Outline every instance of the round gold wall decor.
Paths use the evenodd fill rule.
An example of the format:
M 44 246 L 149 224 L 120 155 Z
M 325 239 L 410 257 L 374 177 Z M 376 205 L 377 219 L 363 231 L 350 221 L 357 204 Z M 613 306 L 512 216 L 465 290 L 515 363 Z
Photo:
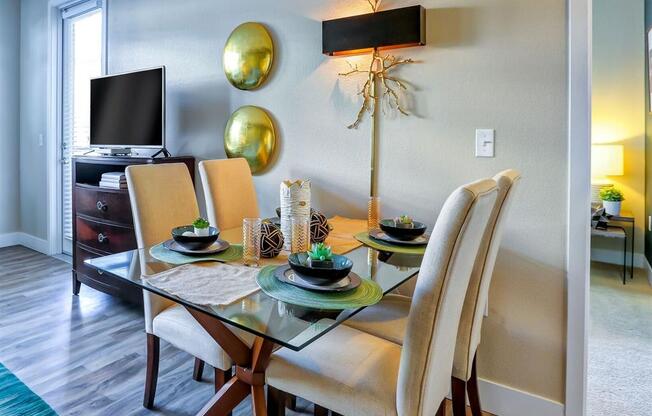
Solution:
M 271 118 L 264 109 L 254 106 L 243 106 L 234 112 L 231 116 L 226 126 L 224 138 L 224 144 L 227 157 L 232 158 L 236 158 L 241 157 L 246 159 L 251 169 L 252 173 L 256 174 L 264 170 L 268 165 L 272 159 L 276 143 L 275 129 Z
M 226 43 L 223 54 L 223 67 L 228 80 L 235 87 L 242 90 L 250 90 L 258 88 L 263 84 L 272 68 L 274 53 L 273 41 L 265 27 L 261 23 L 250 22 L 239 25 L 230 35 Z

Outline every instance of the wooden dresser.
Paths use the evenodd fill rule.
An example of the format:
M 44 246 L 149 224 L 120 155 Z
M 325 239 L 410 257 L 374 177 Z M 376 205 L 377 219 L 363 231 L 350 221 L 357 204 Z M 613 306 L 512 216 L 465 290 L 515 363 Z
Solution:
M 77 156 L 73 158 L 72 176 L 73 260 L 72 281 L 74 295 L 79 294 L 81 283 L 106 293 L 117 296 L 138 304 L 142 304 L 142 291 L 125 282 L 103 275 L 85 266 L 84 260 L 135 249 L 137 246 L 128 191 L 100 188 L 99 184 L 102 173 L 123 171 L 130 165 L 172 163 L 185 163 L 188 167 L 192 178 L 194 178 L 195 159 L 191 157 L 170 157 L 166 158 Z

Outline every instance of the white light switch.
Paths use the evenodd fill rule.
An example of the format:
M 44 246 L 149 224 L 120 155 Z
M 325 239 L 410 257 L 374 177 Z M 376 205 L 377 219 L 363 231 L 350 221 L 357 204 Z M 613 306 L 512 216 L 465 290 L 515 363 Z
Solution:
M 494 157 L 494 151 L 495 131 L 492 129 L 476 129 L 476 138 L 475 157 Z
M 44 139 L 43 134 L 39 134 L 38 139 L 38 146 L 43 146 L 44 144 Z

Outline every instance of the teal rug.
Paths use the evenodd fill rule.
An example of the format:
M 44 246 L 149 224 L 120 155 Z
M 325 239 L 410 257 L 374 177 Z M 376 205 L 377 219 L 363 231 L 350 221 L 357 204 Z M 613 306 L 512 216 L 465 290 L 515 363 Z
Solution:
M 0 416 L 57 416 L 56 412 L 44 401 L 32 391 L 4 366 L 0 363 Z

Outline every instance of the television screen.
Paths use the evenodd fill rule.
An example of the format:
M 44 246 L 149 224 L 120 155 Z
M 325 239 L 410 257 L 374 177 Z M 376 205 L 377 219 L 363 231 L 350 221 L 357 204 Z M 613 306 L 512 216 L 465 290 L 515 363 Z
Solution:
M 104 77 L 91 80 L 91 103 L 90 142 L 93 147 L 117 148 L 138 147 L 153 147 L 160 148 L 164 147 L 165 123 L 165 67 Z

